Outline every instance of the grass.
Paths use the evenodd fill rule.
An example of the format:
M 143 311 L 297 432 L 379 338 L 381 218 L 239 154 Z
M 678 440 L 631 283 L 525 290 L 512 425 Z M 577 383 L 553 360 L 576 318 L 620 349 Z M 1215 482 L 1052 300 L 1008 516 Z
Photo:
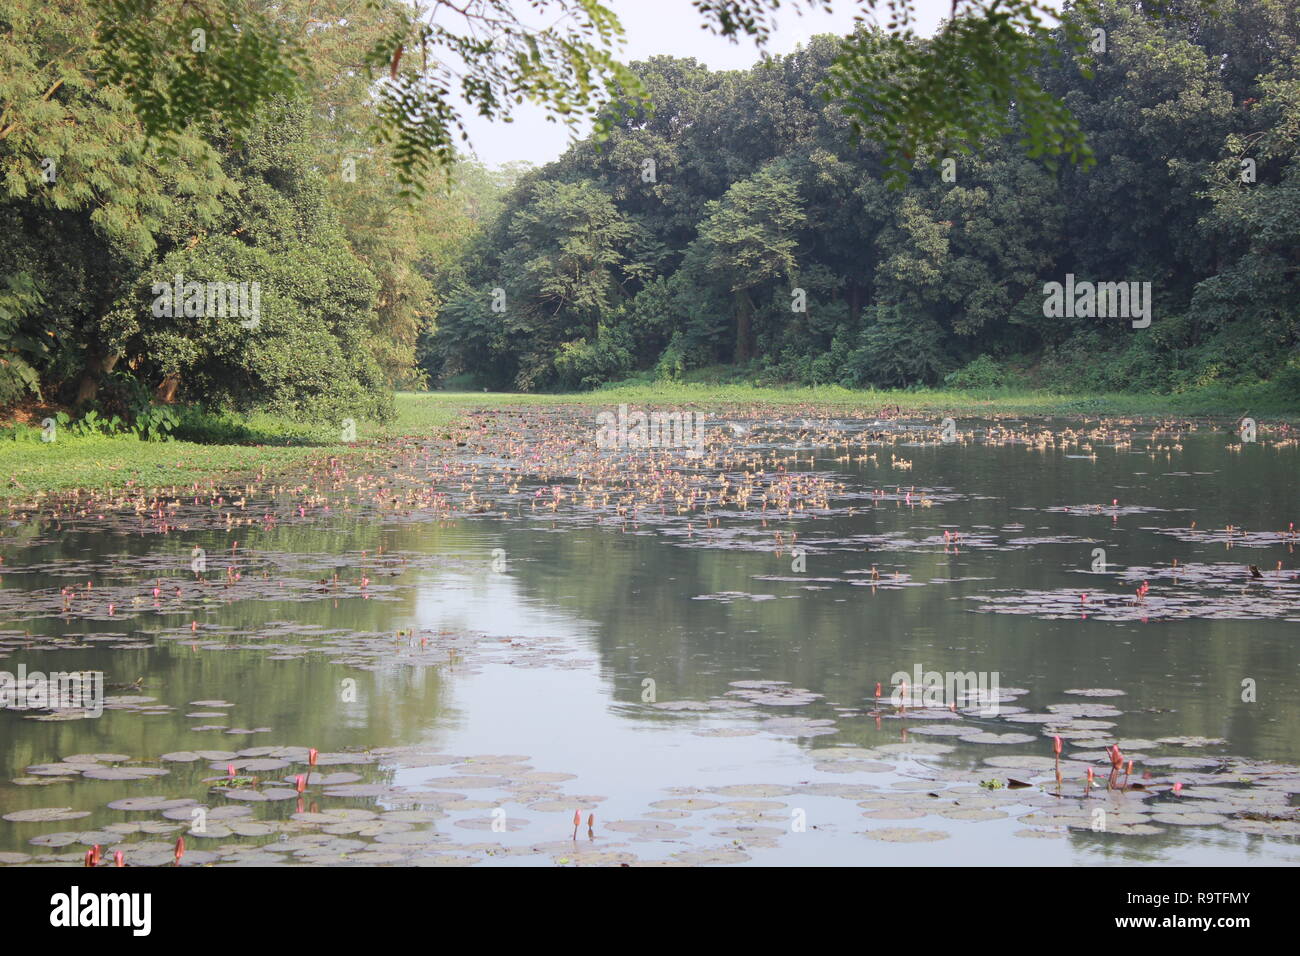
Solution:
M 357 427 L 358 444 L 344 443 L 337 427 L 308 426 L 261 414 L 237 418 L 250 443 L 144 442 L 129 436 L 60 437 L 56 442 L 0 440 L 0 473 L 11 478 L 0 490 L 0 497 L 76 488 L 119 489 L 129 484 L 153 488 L 247 475 L 261 471 L 270 474 L 288 473 L 312 460 L 361 454 L 369 444 L 403 436 L 442 436 L 464 412 L 475 407 L 580 405 L 610 408 L 623 403 L 645 407 L 691 404 L 704 406 L 814 404 L 876 413 L 886 405 L 898 405 L 905 411 L 956 415 L 1221 416 L 1233 419 L 1248 414 L 1296 419 L 1299 403 L 1279 411 L 1263 396 L 1240 392 L 1216 394 L 1206 391 L 1180 396 L 1125 394 L 1073 395 L 1010 389 L 976 392 L 945 390 L 909 391 L 855 391 L 833 386 L 805 388 L 774 388 L 735 384 L 657 384 L 631 383 L 579 394 L 549 395 L 478 392 L 399 393 L 396 399 L 397 419 L 387 424 L 360 422 Z
M 399 393 L 397 428 L 419 426 L 426 415 L 442 413 L 449 405 L 459 409 L 475 406 L 579 404 L 611 407 L 620 403 L 647 405 L 697 404 L 701 405 L 812 404 L 860 409 L 873 414 L 886 406 L 897 405 L 904 411 L 975 416 L 998 414 L 1024 415 L 1187 416 L 1221 417 L 1233 420 L 1247 414 L 1300 421 L 1300 396 L 1288 403 L 1269 390 L 1206 390 L 1178 395 L 1111 393 L 1079 395 L 1027 389 L 883 391 L 846 389 L 838 386 L 796 387 L 766 387 L 743 384 L 664 383 L 629 383 L 608 386 L 591 392 L 558 395 L 476 392 Z
M 7 486 L 0 488 L 0 495 L 20 495 L 26 492 L 81 488 L 119 488 L 131 482 L 149 487 L 190 483 L 219 475 L 286 470 L 321 450 L 318 446 L 283 446 L 201 445 L 188 442 L 143 442 L 132 436 L 69 438 L 49 443 L 0 441 L 0 472 L 9 477 Z
M 432 436 L 445 432 L 470 402 L 433 399 L 432 395 L 402 393 L 397 396 L 398 418 L 388 425 L 359 421 L 356 433 L 359 444 L 343 442 L 339 427 L 324 425 L 306 425 L 265 414 L 225 417 L 239 425 L 242 437 L 238 442 L 142 441 L 132 435 L 96 436 L 71 436 L 64 430 L 54 442 L 0 440 L 0 474 L 8 478 L 0 486 L 0 498 L 71 489 L 120 489 L 129 484 L 152 488 L 249 475 L 259 472 L 282 474 L 304 466 L 311 461 L 364 453 L 368 444 L 405 435 Z M 484 396 L 476 393 L 468 397 L 477 400 Z

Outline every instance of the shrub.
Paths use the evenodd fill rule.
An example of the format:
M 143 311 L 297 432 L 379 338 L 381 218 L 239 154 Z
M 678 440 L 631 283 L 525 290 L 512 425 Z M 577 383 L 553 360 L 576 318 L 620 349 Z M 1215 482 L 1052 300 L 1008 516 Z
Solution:
M 944 379 L 944 384 L 949 388 L 969 390 L 985 390 L 999 387 L 1006 384 L 1006 374 L 996 361 L 987 355 L 982 354 L 962 368 L 949 373 Z

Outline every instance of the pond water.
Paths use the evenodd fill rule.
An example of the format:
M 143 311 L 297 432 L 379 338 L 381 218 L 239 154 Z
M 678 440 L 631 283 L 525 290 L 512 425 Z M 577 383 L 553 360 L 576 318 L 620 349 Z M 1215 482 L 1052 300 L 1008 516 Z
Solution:
M 185 836 L 183 863 L 499 865 L 695 864 L 1286 864 L 1300 862 L 1297 537 L 1297 441 L 1273 431 L 1245 444 L 1219 425 L 1088 420 L 958 420 L 956 436 L 933 421 L 882 421 L 816 410 L 712 409 L 703 459 L 675 449 L 595 450 L 592 410 L 482 412 L 448 441 L 377 449 L 360 465 L 331 463 L 296 482 L 12 502 L 0 541 L 0 671 L 103 673 L 104 710 L 0 709 L 0 863 L 79 863 L 92 843 L 137 865 L 172 863 L 176 837 Z M 930 699 L 920 699 L 927 675 L 964 675 Z

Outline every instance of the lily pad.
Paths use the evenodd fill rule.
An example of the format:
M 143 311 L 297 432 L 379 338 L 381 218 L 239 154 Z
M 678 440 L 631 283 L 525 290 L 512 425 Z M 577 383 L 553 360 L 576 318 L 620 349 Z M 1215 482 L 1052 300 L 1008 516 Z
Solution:
M 885 828 L 868 831 L 863 835 L 870 839 L 883 842 L 900 843 L 935 842 L 949 838 L 949 834 L 943 831 L 927 830 L 919 828 L 898 827 L 896 828 Z
M 53 822 L 64 821 L 82 818 L 90 815 L 90 811 L 80 811 L 65 807 L 44 808 L 14 811 L 3 815 L 3 819 L 10 822 Z

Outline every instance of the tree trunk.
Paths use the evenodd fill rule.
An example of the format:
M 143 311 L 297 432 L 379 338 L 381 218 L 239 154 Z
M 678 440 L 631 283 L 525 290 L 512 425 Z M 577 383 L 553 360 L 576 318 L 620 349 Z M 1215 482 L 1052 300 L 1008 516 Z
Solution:
M 154 400 L 166 404 L 175 403 L 180 381 L 180 373 L 169 373 L 164 378 L 155 391 Z
M 850 321 L 855 328 L 860 321 L 863 304 L 864 294 L 864 288 L 855 283 L 850 283 L 848 289 L 848 296 L 847 294 Z
M 79 408 L 92 401 L 97 397 L 101 377 L 111 372 L 119 361 L 121 356 L 117 354 L 106 356 L 97 354 L 89 360 L 80 380 L 74 406 Z
M 752 335 L 752 306 L 746 294 L 742 292 L 737 297 L 736 334 L 734 353 L 734 364 L 741 365 L 747 363 L 752 357 L 751 339 Z

